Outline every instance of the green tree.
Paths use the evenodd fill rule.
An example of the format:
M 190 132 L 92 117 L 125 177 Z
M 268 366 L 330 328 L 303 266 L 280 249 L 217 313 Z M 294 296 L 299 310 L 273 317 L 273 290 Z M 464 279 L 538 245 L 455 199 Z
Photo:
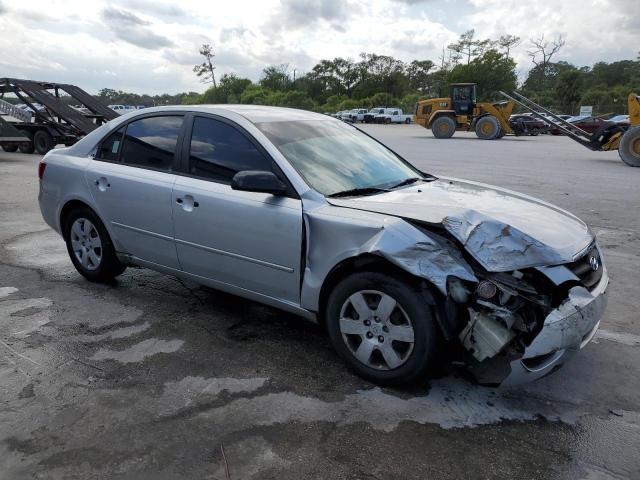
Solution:
M 424 93 L 430 91 L 431 87 L 431 78 L 429 72 L 434 68 L 435 64 L 430 60 L 413 60 L 406 68 L 406 74 L 408 77 L 408 83 L 411 90 L 418 91 Z
M 582 96 L 583 84 L 583 73 L 576 69 L 572 70 L 566 70 L 559 74 L 555 86 L 555 92 L 561 107 L 572 114 L 576 112 L 576 107 Z
M 517 76 L 515 71 L 516 65 L 514 61 L 494 49 L 490 49 L 481 56 L 477 57 L 467 65 L 458 65 L 453 68 L 449 75 L 449 83 L 466 82 L 474 82 L 478 84 L 478 95 L 479 99 L 484 101 L 493 100 L 499 97 L 499 90 L 509 91 L 516 89 Z
M 262 76 L 259 83 L 264 88 L 276 91 L 277 90 L 285 90 L 289 88 L 291 81 L 288 72 L 288 64 L 282 64 L 269 66 L 263 69 Z
M 211 82 L 216 88 L 215 69 L 216 68 L 213 64 L 213 58 L 215 55 L 213 52 L 213 47 L 209 44 L 203 44 L 198 52 L 205 58 L 203 62 L 194 66 L 192 71 L 199 77 L 203 83 L 207 83 Z

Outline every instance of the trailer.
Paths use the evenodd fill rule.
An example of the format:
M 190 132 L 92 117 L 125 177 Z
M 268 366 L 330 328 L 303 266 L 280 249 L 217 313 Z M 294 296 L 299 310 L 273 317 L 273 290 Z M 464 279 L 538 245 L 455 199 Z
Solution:
M 517 92 L 507 93 L 500 91 L 503 96 L 522 107 L 533 115 L 559 129 L 563 134 L 576 142 L 593 151 L 607 151 L 618 150 L 621 159 L 626 164 L 633 167 L 640 167 L 640 96 L 631 92 L 628 97 L 628 108 L 630 123 L 630 127 L 627 129 L 613 122 L 605 122 L 603 126 L 592 133 L 587 132 Z
M 24 153 L 34 153 L 45 154 L 57 144 L 71 145 L 104 123 L 118 117 L 117 113 L 82 89 L 74 85 L 12 78 L 0 78 L 0 145 L 5 151 L 12 152 L 18 150 Z M 66 94 L 90 113 L 85 113 L 68 105 L 62 98 Z M 13 94 L 23 104 L 21 108 L 5 100 L 5 94 Z

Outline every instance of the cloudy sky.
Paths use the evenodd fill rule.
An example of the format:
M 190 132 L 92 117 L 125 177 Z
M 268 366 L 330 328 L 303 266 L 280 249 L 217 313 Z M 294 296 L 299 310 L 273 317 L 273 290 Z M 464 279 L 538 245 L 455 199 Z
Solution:
M 216 50 L 217 74 L 233 72 L 257 81 L 265 65 L 286 63 L 300 72 L 308 71 L 319 59 L 339 56 L 355 58 L 363 51 L 391 55 L 404 60 L 429 59 L 436 61 L 443 47 L 469 28 L 475 28 L 479 37 L 496 38 L 509 32 L 527 39 L 544 34 L 548 39 L 563 33 L 567 43 L 556 59 L 586 66 L 600 60 L 635 59 L 640 49 L 640 0 L 258 0 L 179 0 L 0 0 L 0 77 L 8 76 L 74 83 L 94 93 L 104 87 L 143 93 L 203 91 L 205 87 L 192 73 L 192 66 L 199 61 L 198 48 L 202 43 L 212 43 Z M 530 67 L 526 40 L 514 53 L 521 77 Z

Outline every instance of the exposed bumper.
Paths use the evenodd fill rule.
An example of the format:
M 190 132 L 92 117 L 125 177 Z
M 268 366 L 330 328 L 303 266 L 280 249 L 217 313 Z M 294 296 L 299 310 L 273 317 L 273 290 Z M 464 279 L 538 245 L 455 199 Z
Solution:
M 597 286 L 590 292 L 583 287 L 578 286 L 570 289 L 568 299 L 546 317 L 543 328 L 532 342 L 526 349 L 522 358 L 512 361 L 510 365 L 511 372 L 500 385 L 505 386 L 511 386 L 529 382 L 545 376 L 561 366 L 569 357 L 589 343 L 597 330 L 607 304 L 607 297 L 606 290 L 609 280 L 606 270 Z

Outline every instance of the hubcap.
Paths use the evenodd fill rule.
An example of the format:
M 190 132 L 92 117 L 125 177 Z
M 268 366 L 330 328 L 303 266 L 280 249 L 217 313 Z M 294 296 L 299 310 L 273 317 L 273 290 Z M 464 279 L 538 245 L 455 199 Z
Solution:
M 100 264 L 102 256 L 102 246 L 99 234 L 92 222 L 84 218 L 77 218 L 71 227 L 70 238 L 72 249 L 77 259 L 83 267 L 89 270 L 94 270 L 98 268 Z
M 632 152 L 637 156 L 640 156 L 640 136 L 632 141 L 631 148 Z
M 488 135 L 492 133 L 493 131 L 493 127 L 490 123 L 486 122 L 482 124 L 481 129 L 484 134 Z
M 366 366 L 380 370 L 389 370 L 397 368 L 404 364 L 411 355 L 414 345 L 414 330 L 409 317 L 397 301 L 387 294 L 373 290 L 363 290 L 352 294 L 344 303 L 340 312 L 340 329 L 343 340 L 355 358 Z

